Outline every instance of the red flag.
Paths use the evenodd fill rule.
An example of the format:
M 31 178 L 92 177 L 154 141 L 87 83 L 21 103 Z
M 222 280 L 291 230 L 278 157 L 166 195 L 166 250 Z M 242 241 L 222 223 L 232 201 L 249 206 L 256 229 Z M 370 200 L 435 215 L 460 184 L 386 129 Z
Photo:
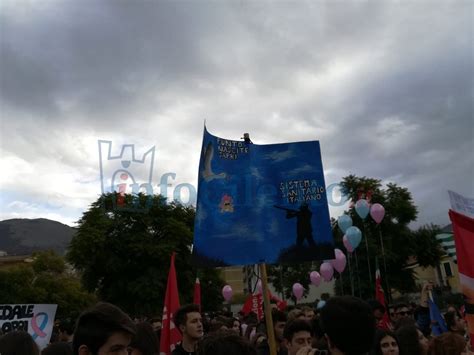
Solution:
M 180 331 L 175 326 L 173 319 L 174 314 L 180 308 L 176 272 L 174 263 L 175 257 L 174 251 L 171 257 L 171 260 L 164 305 L 163 311 L 161 336 L 160 345 L 160 355 L 170 355 L 173 350 L 182 337 Z
M 199 305 L 199 306 L 201 312 L 201 288 L 199 278 L 196 278 L 196 280 L 194 288 L 193 304 Z
M 258 293 L 260 294 L 250 295 L 249 296 L 245 302 L 241 310 L 245 315 L 251 312 L 254 312 L 259 320 L 263 319 L 264 314 L 263 311 L 263 299 L 262 294 Z
M 378 302 L 384 306 L 385 310 L 382 319 L 378 322 L 377 327 L 381 329 L 387 330 L 391 330 L 392 328 L 388 312 L 387 303 L 386 305 L 384 291 L 383 291 L 380 271 L 378 267 L 378 263 L 376 263 L 375 282 L 376 282 L 375 287 L 375 297 Z
M 270 300 L 276 302 L 277 308 L 278 310 L 283 311 L 285 310 L 287 306 L 287 302 L 283 300 L 274 295 L 269 291 L 270 296 Z
M 468 326 L 468 330 L 470 334 L 471 346 L 474 347 L 474 219 L 454 211 L 450 209 L 449 216 L 453 225 L 454 236 L 459 274 L 459 278 L 463 295 L 464 293 L 466 314 L 465 318 Z

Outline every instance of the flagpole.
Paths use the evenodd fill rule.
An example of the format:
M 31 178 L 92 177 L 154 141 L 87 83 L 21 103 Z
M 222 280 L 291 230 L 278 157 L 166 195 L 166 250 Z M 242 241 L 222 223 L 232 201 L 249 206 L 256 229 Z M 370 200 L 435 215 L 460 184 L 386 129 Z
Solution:
M 360 278 L 359 267 L 358 263 L 357 250 L 354 250 L 355 257 L 356 261 L 356 271 L 358 283 L 359 294 L 359 298 L 362 298 L 361 293 L 361 287 Z
M 270 351 L 270 355 L 277 355 L 276 346 L 273 323 L 271 311 L 270 299 L 269 295 L 266 266 L 265 263 L 260 263 L 260 269 L 262 284 L 262 288 L 264 300 L 264 310 L 266 323 L 267 333 L 268 342 Z

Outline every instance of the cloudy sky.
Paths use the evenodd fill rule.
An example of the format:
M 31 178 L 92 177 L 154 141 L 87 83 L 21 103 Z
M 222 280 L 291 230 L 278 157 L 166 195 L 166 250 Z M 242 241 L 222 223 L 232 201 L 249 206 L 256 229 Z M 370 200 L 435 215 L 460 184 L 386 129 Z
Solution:
M 72 225 L 101 192 L 98 140 L 112 140 L 112 154 L 119 154 L 122 144 L 134 144 L 137 158 L 155 145 L 153 185 L 159 184 L 161 175 L 167 172 L 176 172 L 169 194 L 177 184 L 187 182 L 196 185 L 204 119 L 211 134 L 239 140 L 243 132 L 250 132 L 254 142 L 263 144 L 320 139 L 327 184 L 336 182 L 350 173 L 396 183 L 410 190 L 419 209 L 419 218 L 415 226 L 427 223 L 448 224 L 448 188 L 474 198 L 473 37 L 473 1 L 238 1 L 125 1 L 3 0 L 0 6 L 1 61 L 0 220 L 12 218 L 48 218 Z M 331 209 L 331 214 L 336 217 L 341 210 Z

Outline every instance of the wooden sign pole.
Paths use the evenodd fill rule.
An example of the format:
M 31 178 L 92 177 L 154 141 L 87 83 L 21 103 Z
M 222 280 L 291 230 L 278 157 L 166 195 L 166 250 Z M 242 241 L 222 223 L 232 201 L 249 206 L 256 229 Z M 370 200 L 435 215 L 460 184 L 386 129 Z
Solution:
M 270 300 L 268 287 L 266 267 L 265 263 L 260 263 L 260 270 L 262 281 L 262 289 L 264 300 L 264 310 L 267 330 L 267 334 L 269 347 L 270 351 L 270 355 L 277 355 L 276 343 L 275 338 L 274 329 L 271 310 Z

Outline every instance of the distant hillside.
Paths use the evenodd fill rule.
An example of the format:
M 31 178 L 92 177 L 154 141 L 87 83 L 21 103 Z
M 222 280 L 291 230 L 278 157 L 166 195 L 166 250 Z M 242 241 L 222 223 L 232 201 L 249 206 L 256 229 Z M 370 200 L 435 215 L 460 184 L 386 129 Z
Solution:
M 61 254 L 64 254 L 68 245 L 76 231 L 76 229 L 56 221 L 45 219 L 9 219 L 0 221 L 0 250 L 5 251 L 10 255 L 23 255 L 30 254 L 35 251 L 52 249 Z

